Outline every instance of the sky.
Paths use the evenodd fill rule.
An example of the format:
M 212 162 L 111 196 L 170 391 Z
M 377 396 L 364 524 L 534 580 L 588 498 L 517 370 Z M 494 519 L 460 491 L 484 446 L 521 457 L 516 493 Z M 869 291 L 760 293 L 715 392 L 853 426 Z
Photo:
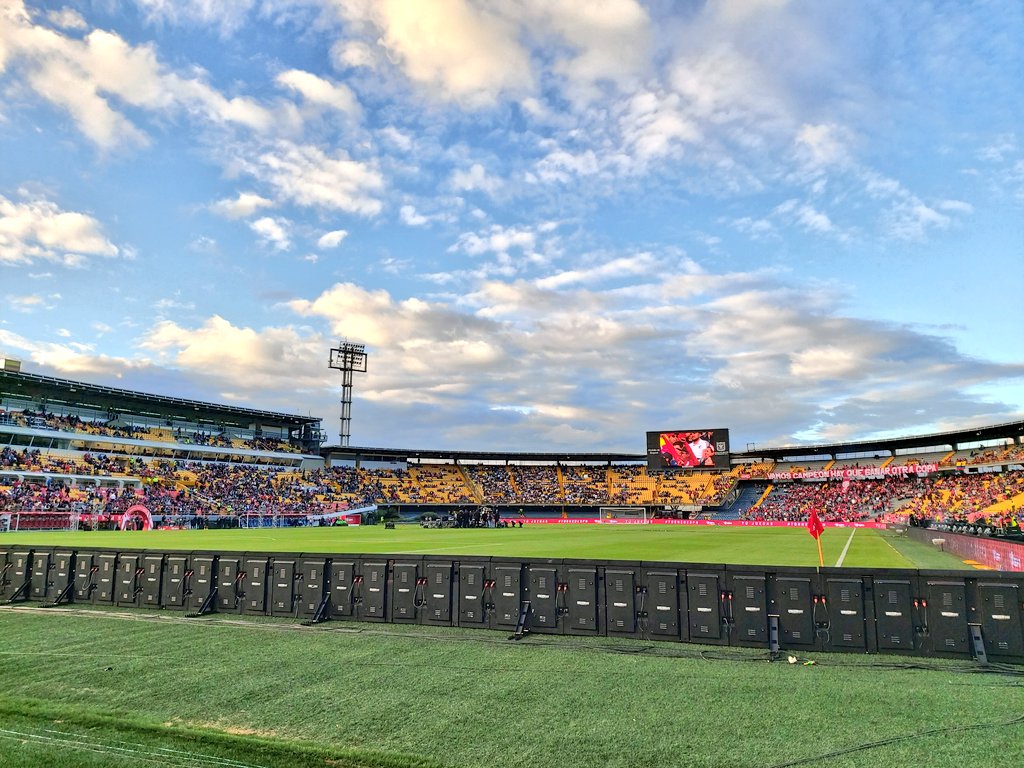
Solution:
M 341 375 L 327 366 L 330 348 L 344 340 L 367 345 L 368 372 L 355 375 L 351 445 L 418 449 L 643 452 L 649 429 L 730 428 L 733 450 L 927 433 L 1024 419 L 1024 6 L 1018 0 L 822 2 L 815 0 L 106 0 L 64 3 L 0 0 L 0 356 L 22 360 L 23 371 L 150 392 L 321 417 L 330 443 L 338 443 Z

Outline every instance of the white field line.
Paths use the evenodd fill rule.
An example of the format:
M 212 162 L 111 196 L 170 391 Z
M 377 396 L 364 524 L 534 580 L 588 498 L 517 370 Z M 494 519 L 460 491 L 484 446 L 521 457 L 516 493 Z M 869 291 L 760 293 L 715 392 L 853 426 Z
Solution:
M 856 528 L 853 528 L 848 539 L 844 548 L 836 563 L 836 567 L 840 567 L 843 563 L 852 542 L 853 537 L 857 530 Z

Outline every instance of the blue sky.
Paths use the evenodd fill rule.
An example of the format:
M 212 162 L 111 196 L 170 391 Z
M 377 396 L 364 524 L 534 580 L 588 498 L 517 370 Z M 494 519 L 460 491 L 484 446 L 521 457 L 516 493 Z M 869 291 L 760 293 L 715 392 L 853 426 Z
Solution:
M 370 372 L 356 378 L 352 444 L 412 448 L 644 451 L 644 431 L 692 426 L 731 427 L 734 447 L 859 439 L 997 423 L 1024 417 L 1024 43 L 1024 10 L 1019 2 L 880 2 L 551 0 L 104 0 L 63 4 L 0 0 L 0 355 L 21 359 L 27 371 L 155 392 L 320 416 L 336 441 L 340 376 L 327 368 L 328 349 L 343 338 L 367 344 Z

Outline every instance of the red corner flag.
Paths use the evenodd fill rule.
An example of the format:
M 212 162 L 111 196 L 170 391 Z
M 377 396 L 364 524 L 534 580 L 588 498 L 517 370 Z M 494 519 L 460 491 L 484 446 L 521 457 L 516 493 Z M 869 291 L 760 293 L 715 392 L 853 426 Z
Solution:
M 807 527 L 809 533 L 816 541 L 818 549 L 819 559 L 819 565 L 823 567 L 823 558 L 820 537 L 824 530 L 824 526 L 817 513 L 816 509 L 812 507 L 808 518 Z
M 817 513 L 816 509 L 812 507 L 807 524 L 807 527 L 809 534 L 817 540 L 824 530 L 824 526 Z

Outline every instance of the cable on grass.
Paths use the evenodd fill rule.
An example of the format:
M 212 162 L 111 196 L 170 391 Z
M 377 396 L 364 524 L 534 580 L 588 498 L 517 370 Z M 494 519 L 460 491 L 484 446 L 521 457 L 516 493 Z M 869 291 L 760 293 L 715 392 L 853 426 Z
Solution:
M 821 761 L 857 752 L 881 747 L 896 743 L 935 736 L 978 730 L 1013 726 L 1024 722 L 1024 713 L 1006 721 L 962 725 L 931 729 L 861 744 L 846 748 L 818 755 L 798 759 L 772 765 L 767 768 L 790 768 L 794 766 Z

